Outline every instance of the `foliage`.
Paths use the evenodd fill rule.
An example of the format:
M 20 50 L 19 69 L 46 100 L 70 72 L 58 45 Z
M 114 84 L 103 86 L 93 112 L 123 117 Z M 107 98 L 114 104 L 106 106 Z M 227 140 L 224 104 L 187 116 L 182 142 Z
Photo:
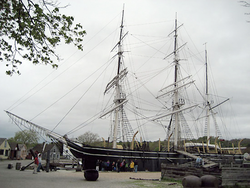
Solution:
M 22 131 L 16 132 L 14 138 L 13 137 L 9 139 L 8 138 L 8 142 L 14 142 L 22 144 L 24 144 L 28 147 L 34 144 L 37 144 L 39 139 L 39 138 L 38 134 L 34 131 L 30 130 L 24 130 L 26 131 Z
M 94 146 L 103 147 L 104 145 L 103 140 L 102 142 L 97 134 L 94 134 L 95 135 L 100 139 L 98 140 L 97 140 L 89 138 L 89 140 L 93 140 L 93 142 L 85 141 L 84 141 L 80 138 L 79 137 L 89 137 L 85 135 L 88 135 L 89 133 L 92 134 L 94 133 L 88 132 L 85 133 L 85 134 L 78 137 L 78 140 L 80 142 L 90 145 Z M 221 146 L 224 147 L 232 147 L 232 143 L 234 146 L 234 147 L 238 147 L 238 144 L 241 139 L 223 140 L 218 139 L 217 144 L 220 142 Z M 152 141 L 148 142 L 150 151 L 159 151 L 159 142 L 158 140 L 156 141 Z M 243 151 L 250 153 L 250 139 L 243 139 L 243 140 L 241 143 L 241 147 L 248 147 Z M 200 138 L 192 140 L 190 141 L 194 143 L 203 143 L 201 142 L 206 143 L 207 141 L 206 137 L 200 137 Z M 166 140 L 164 141 L 160 141 L 161 151 L 167 150 L 167 142 Z M 125 148 L 130 148 L 131 143 L 125 142 L 119 142 L 119 145 L 122 145 L 124 149 Z M 110 141 L 109 144 L 106 140 L 105 147 L 108 148 L 112 148 L 112 144 Z M 215 140 L 214 136 L 213 138 L 212 136 L 209 143 L 214 144 Z M 136 149 L 137 145 L 135 142 L 134 148 Z M 170 150 L 171 148 L 172 144 L 170 142 Z M 187 143 L 190 142 L 186 140 L 185 142 Z
M 59 8 L 56 2 L 43 0 L 1 0 L 0 5 L 0 11 L 1 15 L 0 22 L 0 61 L 4 61 L 9 70 L 6 71 L 6 74 L 11 75 L 14 73 L 20 74 L 17 66 L 21 64 L 25 60 L 31 61 L 34 64 L 49 64 L 54 68 L 58 68 L 57 64 L 53 63 L 53 57 L 56 57 L 59 61 L 59 57 L 55 51 L 55 47 L 61 42 L 62 38 L 66 44 L 73 43 L 79 50 L 83 50 L 83 47 L 81 43 L 86 33 L 82 28 L 81 24 L 73 25 L 74 17 L 63 15 L 59 13 Z
M 92 144 L 100 141 L 100 138 L 98 134 L 93 133 L 89 131 L 87 132 L 86 132 L 82 135 L 81 135 L 77 138 L 80 143 L 83 143 L 87 145 L 91 145 Z
M 148 180 L 146 181 L 142 179 L 141 181 L 135 181 L 125 182 L 128 184 L 133 184 L 135 188 L 136 187 L 144 187 L 161 188 L 167 188 L 165 187 L 178 188 L 183 187 L 182 184 L 181 180 L 177 180 L 171 179 L 173 180 L 167 179 L 168 180 L 162 179 L 159 181 L 148 181 Z M 149 172 L 147 173 L 152 173 L 152 174 L 155 172 Z
M 246 7 L 250 7 L 250 3 L 246 1 L 239 1 L 239 4 L 240 2 L 242 6 Z M 247 15 L 250 15 L 249 11 L 248 13 L 244 13 Z M 246 21 L 249 22 L 250 24 L 250 21 Z

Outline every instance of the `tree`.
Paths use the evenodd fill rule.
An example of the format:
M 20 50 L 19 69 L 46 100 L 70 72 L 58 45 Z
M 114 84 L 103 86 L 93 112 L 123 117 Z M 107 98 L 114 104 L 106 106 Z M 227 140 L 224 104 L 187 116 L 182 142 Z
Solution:
M 73 43 L 79 50 L 83 50 L 83 47 L 81 43 L 86 33 L 80 24 L 73 25 L 74 17 L 63 15 L 59 13 L 59 6 L 52 0 L 48 1 L 44 0 L 0 0 L 0 11 L 1 15 L 0 20 L 0 61 L 4 61 L 7 67 L 6 75 L 11 75 L 15 73 L 20 74 L 18 67 L 25 60 L 31 61 L 34 64 L 50 64 L 53 68 L 57 68 L 59 66 L 53 62 L 53 57 L 56 57 L 59 61 L 59 57 L 55 51 L 55 47 L 60 44 L 62 38 L 66 44 Z
M 86 132 L 82 135 L 79 136 L 78 139 L 79 142 L 89 145 L 95 143 L 95 142 L 99 142 L 100 140 L 100 138 L 98 134 L 93 133 L 89 131 L 87 132 Z
M 246 7 L 250 7 L 250 3 L 246 1 L 240 1 L 238 2 L 242 4 L 242 6 Z M 250 13 L 245 13 L 246 15 L 250 15 Z M 250 24 L 250 21 L 246 21 L 249 22 Z
M 12 138 L 8 139 L 8 142 L 15 142 L 29 146 L 33 144 L 37 144 L 39 139 L 39 138 L 38 134 L 34 131 L 30 130 L 23 130 L 25 131 L 20 131 L 16 132 L 14 138 Z

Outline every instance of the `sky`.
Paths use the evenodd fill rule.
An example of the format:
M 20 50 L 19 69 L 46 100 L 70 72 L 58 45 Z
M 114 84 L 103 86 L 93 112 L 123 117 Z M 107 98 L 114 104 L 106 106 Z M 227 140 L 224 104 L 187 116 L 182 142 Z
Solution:
M 96 79 L 103 67 L 115 54 L 110 52 L 118 40 L 119 28 L 121 20 L 121 13 L 124 5 L 125 12 L 124 19 L 124 27 L 129 33 L 127 38 L 133 43 L 141 41 L 145 35 L 167 37 L 173 31 L 174 19 L 178 17 L 178 24 L 182 24 L 188 40 L 188 45 L 204 56 L 204 42 L 208 51 L 208 59 L 210 64 L 218 95 L 229 98 L 228 107 L 224 107 L 225 111 L 232 111 L 227 113 L 232 124 L 228 124 L 226 128 L 230 133 L 229 138 L 250 138 L 250 104 L 250 89 L 249 85 L 250 75 L 250 23 L 246 22 L 250 19 L 245 13 L 250 12 L 249 8 L 244 7 L 236 0 L 147 0 L 93 0 L 59 0 L 61 6 L 70 5 L 61 12 L 74 17 L 76 23 L 81 23 L 87 33 L 83 41 L 84 51 L 79 51 L 71 45 L 60 44 L 56 51 L 60 56 L 59 68 L 55 70 L 49 66 L 41 65 L 33 65 L 29 62 L 24 62 L 19 68 L 21 75 L 6 76 L 5 72 L 6 68 L 4 62 L 0 62 L 0 108 L 0 137 L 7 138 L 14 137 L 16 131 L 20 131 L 19 127 L 13 124 L 5 112 L 7 110 L 36 124 L 51 130 L 55 128 L 55 132 L 63 135 L 92 117 L 99 112 L 103 104 L 102 99 L 105 86 L 115 74 L 109 72 L 101 79 Z M 152 48 L 141 48 L 137 46 L 128 50 L 124 55 L 128 65 L 134 66 L 134 70 L 144 71 L 153 69 L 159 65 L 160 69 L 163 65 L 152 61 L 142 60 L 142 56 L 152 56 Z M 98 124 L 92 123 L 71 134 L 70 137 L 76 137 L 87 131 L 91 131 L 107 139 L 109 127 L 101 120 Z M 157 133 L 156 128 L 147 127 L 150 140 L 165 139 L 164 130 Z M 152 92 L 156 92 L 159 79 L 151 83 Z M 164 54 L 158 53 L 158 57 L 164 58 Z M 69 115 L 64 118 L 71 108 Z M 100 86 L 95 87 L 92 82 Z

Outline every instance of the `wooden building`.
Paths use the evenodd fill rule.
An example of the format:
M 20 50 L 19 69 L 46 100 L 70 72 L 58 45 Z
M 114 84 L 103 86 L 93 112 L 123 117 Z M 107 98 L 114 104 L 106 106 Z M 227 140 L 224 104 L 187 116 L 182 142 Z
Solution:
M 25 144 L 20 144 L 13 142 L 14 143 L 9 143 L 9 144 L 11 148 L 10 157 L 9 155 L 10 159 L 15 159 L 19 160 L 22 159 L 22 160 L 26 159 L 28 152 L 27 153 L 27 148 Z
M 10 154 L 10 150 L 11 150 L 10 146 L 7 140 L 7 138 L 0 138 L 0 159 L 8 159 Z
M 34 153 L 42 153 L 42 160 L 46 160 L 47 159 L 48 151 L 49 153 L 49 158 L 51 162 L 58 162 L 60 159 L 60 152 L 59 147 L 55 144 L 48 144 L 42 143 L 44 144 L 38 144 L 32 149 Z

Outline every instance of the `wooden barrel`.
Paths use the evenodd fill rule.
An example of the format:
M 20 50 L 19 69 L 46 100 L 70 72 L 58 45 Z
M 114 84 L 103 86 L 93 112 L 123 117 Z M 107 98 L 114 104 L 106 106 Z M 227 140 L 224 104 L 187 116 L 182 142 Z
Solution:
M 99 176 L 99 172 L 95 169 L 88 169 L 84 171 L 84 176 L 87 181 L 96 181 L 97 180 Z
M 21 163 L 17 162 L 19 163 L 16 163 L 16 170 L 20 170 L 21 168 Z
M 6 168 L 11 169 L 13 168 L 13 165 L 12 164 L 8 164 L 8 167 Z

